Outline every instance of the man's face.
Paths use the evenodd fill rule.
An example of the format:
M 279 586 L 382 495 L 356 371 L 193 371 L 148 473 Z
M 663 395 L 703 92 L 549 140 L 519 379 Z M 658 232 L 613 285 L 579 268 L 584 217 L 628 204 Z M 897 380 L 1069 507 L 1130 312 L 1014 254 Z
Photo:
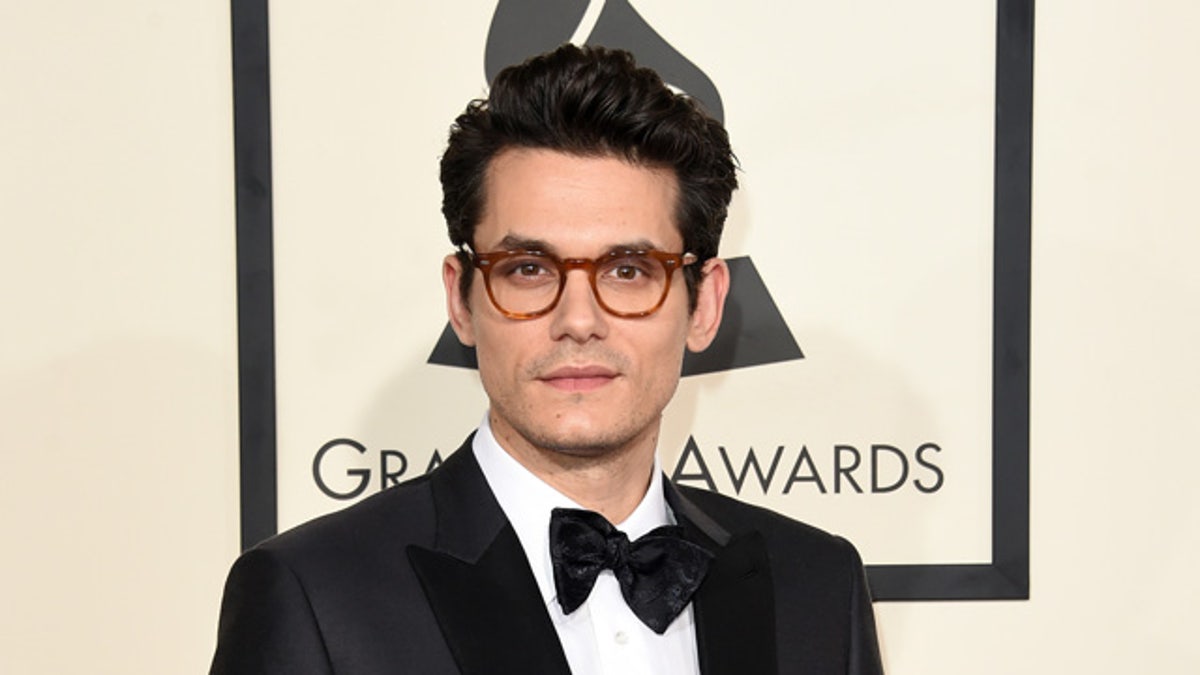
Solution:
M 547 450 L 578 455 L 593 455 L 656 444 L 660 415 L 677 387 L 685 345 L 697 351 L 709 345 L 719 323 L 728 280 L 723 261 L 709 260 L 695 311 L 689 314 L 687 291 L 681 270 L 673 272 L 670 291 L 659 311 L 645 318 L 617 318 L 599 307 L 584 270 L 570 271 L 558 305 L 546 315 L 526 320 L 507 319 L 488 299 L 481 273 L 462 268 L 455 256 L 448 256 L 443 271 L 451 323 L 462 343 L 476 347 L 482 382 L 490 401 L 493 432 L 510 451 Z M 474 250 L 485 253 L 538 243 L 540 248 L 561 258 L 595 258 L 616 248 L 648 248 L 682 254 L 682 238 L 674 222 L 678 184 L 671 170 L 638 166 L 614 157 L 580 157 L 548 150 L 510 149 L 496 156 L 488 170 L 485 208 L 474 234 Z M 457 287 L 460 274 L 475 274 L 468 303 L 464 303 Z

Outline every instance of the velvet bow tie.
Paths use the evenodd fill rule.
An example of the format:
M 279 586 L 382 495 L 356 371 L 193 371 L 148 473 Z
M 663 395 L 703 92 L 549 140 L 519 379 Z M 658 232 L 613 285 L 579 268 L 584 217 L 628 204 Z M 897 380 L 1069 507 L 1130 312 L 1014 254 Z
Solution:
M 571 614 L 587 599 L 601 570 L 611 569 L 618 580 L 623 597 L 634 614 L 656 633 L 661 634 L 686 606 L 704 579 L 713 555 L 703 547 L 683 539 L 683 527 L 661 526 L 632 542 L 597 512 L 575 509 L 555 508 L 552 512 L 550 527 L 550 549 L 558 600 L 565 614 Z

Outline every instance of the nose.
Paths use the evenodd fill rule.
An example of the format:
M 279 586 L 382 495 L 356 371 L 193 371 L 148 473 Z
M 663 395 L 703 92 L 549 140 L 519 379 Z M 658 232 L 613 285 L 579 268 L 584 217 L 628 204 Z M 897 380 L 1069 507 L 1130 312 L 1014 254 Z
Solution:
M 562 294 L 557 305 L 551 313 L 551 324 L 552 338 L 556 340 L 566 338 L 582 343 L 594 338 L 602 339 L 608 335 L 608 315 L 598 303 L 585 270 L 577 269 L 568 271 Z

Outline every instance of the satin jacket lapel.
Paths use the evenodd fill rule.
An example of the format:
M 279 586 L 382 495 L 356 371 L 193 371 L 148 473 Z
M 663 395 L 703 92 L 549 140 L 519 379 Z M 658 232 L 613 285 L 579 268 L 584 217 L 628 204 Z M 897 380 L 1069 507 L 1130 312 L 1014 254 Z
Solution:
M 494 498 L 476 462 L 469 441 L 446 460 L 430 479 L 437 519 L 437 533 L 434 548 L 409 546 L 408 556 L 460 670 L 465 675 L 488 673 L 539 673 L 569 675 L 569 667 L 518 538 Z
M 765 542 L 757 531 L 733 536 L 685 497 L 669 481 L 663 480 L 667 500 L 678 520 L 690 537 L 709 547 L 715 554 L 708 573 L 693 602 L 700 669 L 704 675 L 764 675 L 777 673 L 776 656 L 774 595 Z

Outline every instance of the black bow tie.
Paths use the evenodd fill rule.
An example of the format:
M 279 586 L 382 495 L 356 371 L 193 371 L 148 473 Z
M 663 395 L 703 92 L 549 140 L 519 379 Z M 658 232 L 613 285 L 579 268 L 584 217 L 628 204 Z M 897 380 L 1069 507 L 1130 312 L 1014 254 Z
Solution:
M 658 634 L 662 634 L 674 619 L 686 606 L 703 581 L 713 554 L 698 545 L 683 539 L 683 528 L 678 526 L 661 526 L 632 542 L 597 512 L 576 509 L 554 508 L 550 525 L 550 548 L 558 600 L 565 614 L 571 614 L 587 599 L 601 570 L 613 569 L 627 604 L 639 619 Z

